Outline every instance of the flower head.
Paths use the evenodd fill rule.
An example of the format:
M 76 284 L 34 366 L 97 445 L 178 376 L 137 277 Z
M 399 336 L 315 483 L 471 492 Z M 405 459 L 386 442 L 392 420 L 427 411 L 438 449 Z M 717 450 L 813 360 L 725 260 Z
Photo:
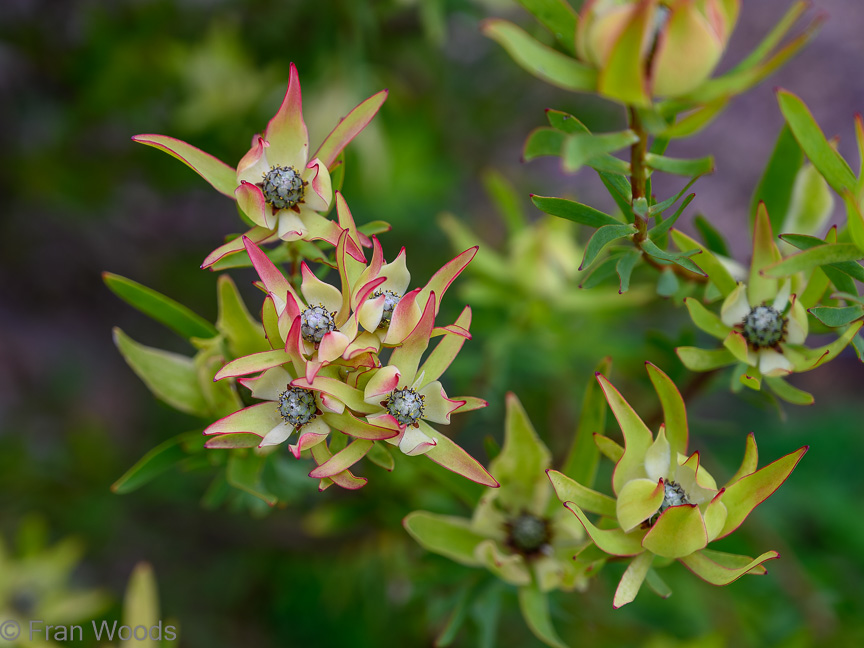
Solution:
M 551 454 L 537 434 L 517 397 L 510 392 L 507 397 L 504 444 L 500 453 L 490 464 L 490 471 L 500 483 L 500 488 L 487 490 L 481 498 L 471 519 L 419 511 L 409 514 L 403 521 L 406 530 L 426 549 L 468 566 L 485 567 L 502 580 L 520 588 L 520 602 L 532 597 L 544 605 L 521 607 L 532 631 L 544 625 L 535 622 L 545 604 L 545 593 L 554 589 L 570 590 L 587 588 L 587 573 L 597 565 L 572 558 L 588 545 L 583 528 L 569 512 L 554 501 L 550 484 L 544 473 L 551 465 Z
M 827 286 L 827 280 L 822 273 L 812 273 L 807 277 L 801 272 L 782 278 L 767 277 L 764 271 L 782 260 L 764 205 L 760 205 L 754 227 L 752 261 L 747 282 L 735 282 L 725 268 L 710 251 L 703 249 L 701 254 L 694 257 L 694 262 L 705 270 L 714 285 L 724 297 L 719 317 L 694 298 L 688 297 L 685 302 L 696 326 L 722 341 L 722 349 L 712 351 L 691 347 L 679 347 L 677 352 L 683 363 L 692 370 L 703 371 L 737 363 L 739 369 L 735 375 L 745 385 L 759 390 L 763 381 L 780 397 L 793 403 L 808 404 L 813 402 L 812 396 L 786 383 L 782 378 L 794 372 L 805 372 L 820 366 L 840 353 L 862 326 L 860 321 L 851 325 L 833 342 L 820 348 L 812 349 L 804 346 L 809 330 L 807 309 L 820 301 Z M 679 232 L 672 232 L 679 247 L 690 249 L 699 244 Z
M 647 368 L 662 405 L 665 421 L 655 436 L 618 391 L 601 374 L 596 375 L 624 436 L 624 448 L 603 436 L 601 449 L 616 462 L 612 484 L 615 499 L 591 490 L 560 473 L 550 471 L 550 478 L 560 499 L 576 516 L 598 548 L 608 555 L 633 558 L 616 591 L 614 606 L 619 607 L 633 600 L 656 559 L 677 559 L 699 577 L 715 585 L 727 584 L 748 573 L 765 574 L 762 562 L 779 557 L 775 551 L 769 551 L 754 559 L 708 550 L 707 544 L 734 532 L 754 508 L 772 494 L 789 475 L 808 448 L 804 447 L 756 471 L 758 454 L 753 434 L 748 436 L 744 460 L 734 477 L 721 488 L 701 464 L 699 452 L 687 454 L 688 431 L 686 409 L 680 394 L 668 376 L 649 363 Z M 595 525 L 585 513 L 599 514 L 604 521 Z
M 383 90 L 362 102 L 337 125 L 310 159 L 308 134 L 302 111 L 302 96 L 297 70 L 292 62 L 287 91 L 280 107 L 262 134 L 253 138 L 251 147 L 234 169 L 206 153 L 184 142 L 162 135 L 147 134 L 134 136 L 133 140 L 160 149 L 181 160 L 222 193 L 236 200 L 241 211 L 255 226 L 245 234 L 249 238 L 258 243 L 277 238 L 287 241 L 300 240 L 324 240 L 336 246 L 342 227 L 321 215 L 331 207 L 333 192 L 329 169 L 334 166 L 341 151 L 372 119 L 386 98 L 387 91 Z M 243 251 L 243 241 L 239 237 L 213 251 L 206 259 L 202 267 L 209 267 L 225 255 Z M 348 251 L 362 259 L 354 240 Z

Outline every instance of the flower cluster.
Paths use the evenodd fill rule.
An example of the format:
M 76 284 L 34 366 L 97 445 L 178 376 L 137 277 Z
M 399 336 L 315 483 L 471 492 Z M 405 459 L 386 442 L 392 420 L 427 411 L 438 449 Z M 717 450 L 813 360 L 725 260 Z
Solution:
M 336 245 L 336 264 L 341 283 L 340 289 L 319 279 L 305 262 L 301 265 L 302 282 L 298 291 L 261 249 L 247 237 L 242 240 L 266 294 L 262 320 L 271 350 L 245 356 L 228 363 L 216 374 L 216 379 L 235 378 L 260 402 L 226 416 L 205 429 L 207 435 L 253 434 L 261 438 L 259 447 L 279 445 L 296 435 L 289 448 L 296 457 L 308 449 L 319 465 L 309 476 L 320 479 L 322 488 L 334 483 L 347 488 L 357 488 L 367 483 L 348 470 L 382 440 L 398 447 L 406 456 L 425 455 L 442 466 L 490 487 L 498 484 L 466 451 L 429 424 L 449 424 L 451 414 L 484 407 L 486 402 L 472 397 L 448 398 L 439 379 L 469 337 L 471 310 L 467 306 L 454 324 L 437 328 L 434 321 L 447 288 L 473 258 L 477 248 L 470 248 L 442 267 L 424 287 L 411 290 L 404 249 L 391 263 L 386 263 L 379 242 L 373 237 L 372 259 L 361 262 L 347 252 L 354 222 L 342 195 L 336 195 L 340 222 L 347 224 Z M 343 448 L 344 439 L 325 444 L 332 429 L 352 438 Z M 441 337 L 432 352 L 421 362 L 433 337 Z
M 804 447 L 756 471 L 758 456 L 754 436 L 749 434 L 744 458 L 738 472 L 721 488 L 701 464 L 699 453 L 686 454 L 689 436 L 684 400 L 668 376 L 651 364 L 647 364 L 648 372 L 658 394 L 664 412 L 664 423 L 655 435 L 609 381 L 599 373 L 597 378 L 624 437 L 624 448 L 607 437 L 595 436 L 601 450 L 616 463 L 612 483 L 614 498 L 593 490 L 556 471 L 548 472 L 558 497 L 577 518 L 598 549 L 608 555 L 631 559 L 614 597 L 614 606 L 619 607 L 633 600 L 652 567 L 676 559 L 701 578 L 714 585 L 726 585 L 745 574 L 765 574 L 764 562 L 778 557 L 777 551 L 769 551 L 754 559 L 707 549 L 709 543 L 728 535 L 738 528 L 754 508 L 772 494 L 787 478 L 808 448 Z M 593 523 L 586 513 L 599 514 L 601 522 Z

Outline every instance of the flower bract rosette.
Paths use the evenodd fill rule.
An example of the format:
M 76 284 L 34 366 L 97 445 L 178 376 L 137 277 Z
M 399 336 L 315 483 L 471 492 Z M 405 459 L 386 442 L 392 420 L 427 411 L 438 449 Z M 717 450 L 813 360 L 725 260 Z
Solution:
M 298 380 L 293 384 L 321 392 L 343 402 L 351 411 L 364 418 L 365 423 L 377 430 L 389 432 L 388 442 L 399 447 L 408 456 L 424 455 L 445 468 L 479 483 L 494 487 L 498 484 L 479 463 L 448 437 L 428 423 L 449 424 L 451 414 L 486 407 L 486 401 L 472 397 L 448 398 L 439 379 L 458 353 L 466 337 L 447 331 L 421 364 L 432 337 L 435 308 L 435 300 L 433 295 L 428 301 L 420 320 L 405 340 L 391 352 L 388 366 L 351 372 L 345 380 L 331 379 L 321 371 L 310 381 Z M 347 447 L 310 474 L 314 477 L 329 477 L 328 471 L 346 464 L 350 466 L 371 450 L 371 444 L 360 447 Z M 455 323 L 455 327 L 467 332 L 472 314 L 467 306 Z
M 788 384 L 782 378 L 794 372 L 805 372 L 816 368 L 836 357 L 851 341 L 862 325 L 860 321 L 848 326 L 834 342 L 818 348 L 804 346 L 809 330 L 807 309 L 820 302 L 828 286 L 828 279 L 820 270 L 806 277 L 801 273 L 782 278 L 765 277 L 765 269 L 780 262 L 782 257 L 773 236 L 767 210 L 760 204 L 754 227 L 753 255 L 747 282 L 735 282 L 711 252 L 705 249 L 692 259 L 704 269 L 724 299 L 718 316 L 695 298 L 687 298 L 685 302 L 695 326 L 722 341 L 722 347 L 716 350 L 707 350 L 694 347 L 678 347 L 677 352 L 685 366 L 694 371 L 706 371 L 737 363 L 739 368 L 734 375 L 736 381 L 755 389 L 760 389 L 763 379 L 776 395 L 792 403 L 812 404 L 812 396 Z M 699 246 L 696 242 L 679 232 L 673 230 L 673 236 L 681 249 Z
M 503 581 L 519 588 L 519 599 L 523 614 L 532 630 L 543 627 L 552 628 L 548 618 L 538 624 L 537 615 L 548 615 L 547 592 L 557 589 L 568 590 L 587 588 L 587 572 L 596 565 L 572 560 L 587 544 L 584 530 L 577 520 L 552 497 L 552 489 L 544 471 L 551 466 L 551 454 L 537 434 L 517 397 L 510 392 L 507 397 L 504 444 L 501 451 L 490 464 L 490 471 L 501 484 L 500 488 L 487 490 L 481 498 L 471 519 L 422 511 L 411 512 L 403 521 L 406 530 L 426 549 L 468 566 L 484 567 Z M 539 632 L 538 637 L 554 646 L 556 637 Z
M 606 437 L 594 436 L 601 450 L 616 463 L 612 483 L 614 498 L 592 490 L 560 473 L 550 470 L 550 477 L 558 496 L 580 521 L 598 549 L 607 554 L 631 560 L 615 593 L 614 606 L 619 607 L 633 600 L 651 568 L 676 559 L 701 578 L 714 585 L 725 585 L 747 574 L 765 574 L 764 562 L 779 557 L 776 551 L 768 551 L 754 559 L 707 549 L 709 543 L 728 535 L 738 528 L 753 509 L 773 493 L 787 478 L 808 448 L 804 447 L 758 470 L 756 442 L 752 434 L 748 436 L 744 458 L 739 471 L 721 488 L 701 464 L 699 452 L 687 454 L 688 428 L 685 404 L 673 382 L 650 362 L 646 367 L 662 404 L 664 422 L 655 436 L 621 394 L 599 373 L 597 377 L 624 436 L 624 448 Z M 596 524 L 588 518 L 589 513 L 601 516 Z
M 188 165 L 220 192 L 235 199 L 241 211 L 254 226 L 244 235 L 258 243 L 278 238 L 286 241 L 301 240 L 324 240 L 336 246 L 341 230 L 340 226 L 321 214 L 329 210 L 333 199 L 333 189 L 329 171 L 346 145 L 364 129 L 386 99 L 387 91 L 382 91 L 365 100 L 351 111 L 333 130 L 310 159 L 308 134 L 302 112 L 302 95 L 297 70 L 292 62 L 288 87 L 281 106 L 262 134 L 254 137 L 251 148 L 242 158 L 235 169 L 195 147 L 174 138 L 152 134 L 137 135 L 132 139 L 165 151 Z M 224 256 L 244 250 L 242 241 L 239 237 L 212 251 L 201 267 L 209 267 Z

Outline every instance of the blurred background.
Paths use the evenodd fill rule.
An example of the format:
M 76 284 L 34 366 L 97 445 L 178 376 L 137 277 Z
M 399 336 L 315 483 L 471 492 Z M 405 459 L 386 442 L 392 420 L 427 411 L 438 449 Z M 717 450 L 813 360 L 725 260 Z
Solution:
M 469 300 L 474 306 L 473 336 L 448 374 L 448 393 L 470 393 L 490 400 L 489 409 L 462 417 L 452 434 L 484 461 L 483 437 L 502 440 L 503 393 L 514 390 L 559 461 L 571 440 L 583 388 L 603 355 L 613 356 L 612 380 L 648 419 L 657 408 L 641 364 L 651 359 L 683 386 L 693 381 L 670 351 L 691 336 L 687 314 L 659 301 L 648 317 L 633 318 L 631 307 L 651 295 L 622 298 L 609 285 L 578 295 L 581 236 L 571 228 L 542 223 L 527 194 L 567 196 L 609 210 L 614 206 L 593 174 L 564 175 L 555 160 L 520 161 L 522 143 L 550 107 L 575 114 L 596 131 L 621 128 L 624 113 L 613 104 L 556 90 L 531 77 L 478 32 L 480 19 L 503 15 L 536 32 L 532 19 L 507 0 L 332 0 L 324 3 L 208 0 L 4 0 L 0 5 L 0 196 L 0 559 L 28 561 L 65 573 L 42 548 L 72 536 L 81 551 L 64 589 L 113 593 L 115 602 L 89 614 L 119 619 L 119 600 L 129 574 L 139 559 L 152 562 L 159 580 L 163 613 L 179 621 L 182 646 L 430 646 L 441 629 L 460 583 L 479 574 L 419 549 L 402 530 L 400 519 L 416 508 L 467 515 L 475 491 L 403 460 L 390 476 L 371 464 L 360 469 L 371 481 L 362 491 L 317 493 L 302 464 L 286 478 L 291 502 L 267 515 L 201 505 L 213 472 L 173 470 L 132 494 L 116 496 L 108 488 L 137 459 L 161 441 L 204 424 L 157 402 L 125 364 L 111 342 L 114 324 L 146 344 L 191 354 L 183 342 L 120 302 L 102 283 L 100 272 L 111 271 L 151 286 L 215 320 L 215 275 L 197 269 L 205 255 L 240 226 L 234 206 L 178 161 L 129 141 L 137 133 L 162 133 L 188 141 L 234 166 L 281 102 L 292 60 L 298 66 L 312 149 L 357 102 L 385 87 L 390 97 L 372 124 L 348 148 L 344 193 L 358 222 L 386 220 L 394 229 L 380 238 L 389 259 L 404 245 L 417 286 L 466 245 L 481 244 L 481 253 L 448 295 L 450 322 Z M 746 578 L 722 590 L 709 587 L 675 564 L 663 573 L 676 593 L 666 602 L 645 590 L 633 605 L 612 613 L 611 595 L 624 567 L 610 564 L 588 592 L 553 596 L 553 615 L 562 637 L 579 646 L 859 646 L 864 644 L 864 539 L 860 364 L 850 351 L 830 365 L 791 381 L 815 394 L 816 406 L 779 411 L 729 392 L 726 377 L 692 386 L 691 435 L 718 481 L 733 474 L 743 453 L 745 432 L 755 431 L 764 463 L 807 443 L 812 447 L 790 481 L 722 549 L 755 555 L 772 547 L 782 554 L 767 578 Z M 847 159 L 856 160 L 852 115 L 864 107 L 864 14 L 857 0 L 815 0 L 811 14 L 827 11 L 829 18 L 812 45 L 766 83 L 737 101 L 701 135 L 674 144 L 672 156 L 715 154 L 718 171 L 698 182 L 683 228 L 700 212 L 730 238 L 737 260 L 748 263 L 748 203 L 783 123 L 771 87 L 780 85 L 800 95 Z M 479 597 L 457 645 L 539 646 L 518 615 L 514 589 L 498 608 Z M 790 4 L 785 0 L 763 0 L 745 5 L 724 66 L 733 65 L 769 30 Z M 531 274 L 531 268 L 490 282 L 481 267 L 529 246 L 542 259 L 565 238 L 575 253 Z M 521 230 L 501 215 L 488 189 L 510 185 L 527 224 Z M 0 610 L 33 611 L 35 593 L 16 591 L 0 585 Z M 231 272 L 254 313 L 260 306 L 249 270 Z

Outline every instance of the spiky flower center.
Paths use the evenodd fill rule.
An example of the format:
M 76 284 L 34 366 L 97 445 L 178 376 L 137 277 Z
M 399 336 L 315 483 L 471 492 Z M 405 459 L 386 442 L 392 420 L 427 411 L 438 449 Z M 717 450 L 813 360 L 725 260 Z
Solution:
M 297 170 L 293 166 L 283 167 L 273 166 L 265 175 L 261 186 L 266 201 L 276 209 L 292 208 L 302 201 L 305 193 L 305 184 Z
M 783 339 L 787 322 L 780 312 L 771 306 L 764 304 L 752 308 L 742 323 L 743 335 L 750 345 L 756 349 L 776 346 Z
M 647 526 L 652 526 L 664 511 L 673 506 L 677 506 L 690 503 L 686 493 L 681 485 L 673 481 L 669 480 L 664 483 L 664 495 L 663 500 L 658 510 L 647 522 Z
M 414 389 L 408 388 L 396 389 L 391 392 L 388 398 L 383 404 L 388 413 L 392 415 L 400 425 L 414 425 L 421 418 L 425 408 L 425 396 L 417 393 Z
M 398 293 L 388 290 L 381 291 L 379 290 L 374 292 L 371 298 L 377 298 L 384 294 L 384 306 L 380 323 L 379 324 L 379 328 L 388 328 L 392 319 L 394 309 L 401 299 L 401 297 Z
M 505 523 L 508 531 L 507 544 L 523 555 L 529 555 L 541 552 L 551 541 L 550 527 L 547 520 L 529 513 L 523 513 Z
M 314 392 L 311 390 L 295 387 L 291 387 L 279 395 L 278 402 L 278 412 L 285 422 L 299 428 L 315 418 L 317 411 Z
M 301 335 L 305 340 L 318 344 L 328 332 L 336 329 L 334 315 L 336 314 L 329 311 L 321 304 L 307 308 L 301 314 L 301 322 L 300 329 Z

